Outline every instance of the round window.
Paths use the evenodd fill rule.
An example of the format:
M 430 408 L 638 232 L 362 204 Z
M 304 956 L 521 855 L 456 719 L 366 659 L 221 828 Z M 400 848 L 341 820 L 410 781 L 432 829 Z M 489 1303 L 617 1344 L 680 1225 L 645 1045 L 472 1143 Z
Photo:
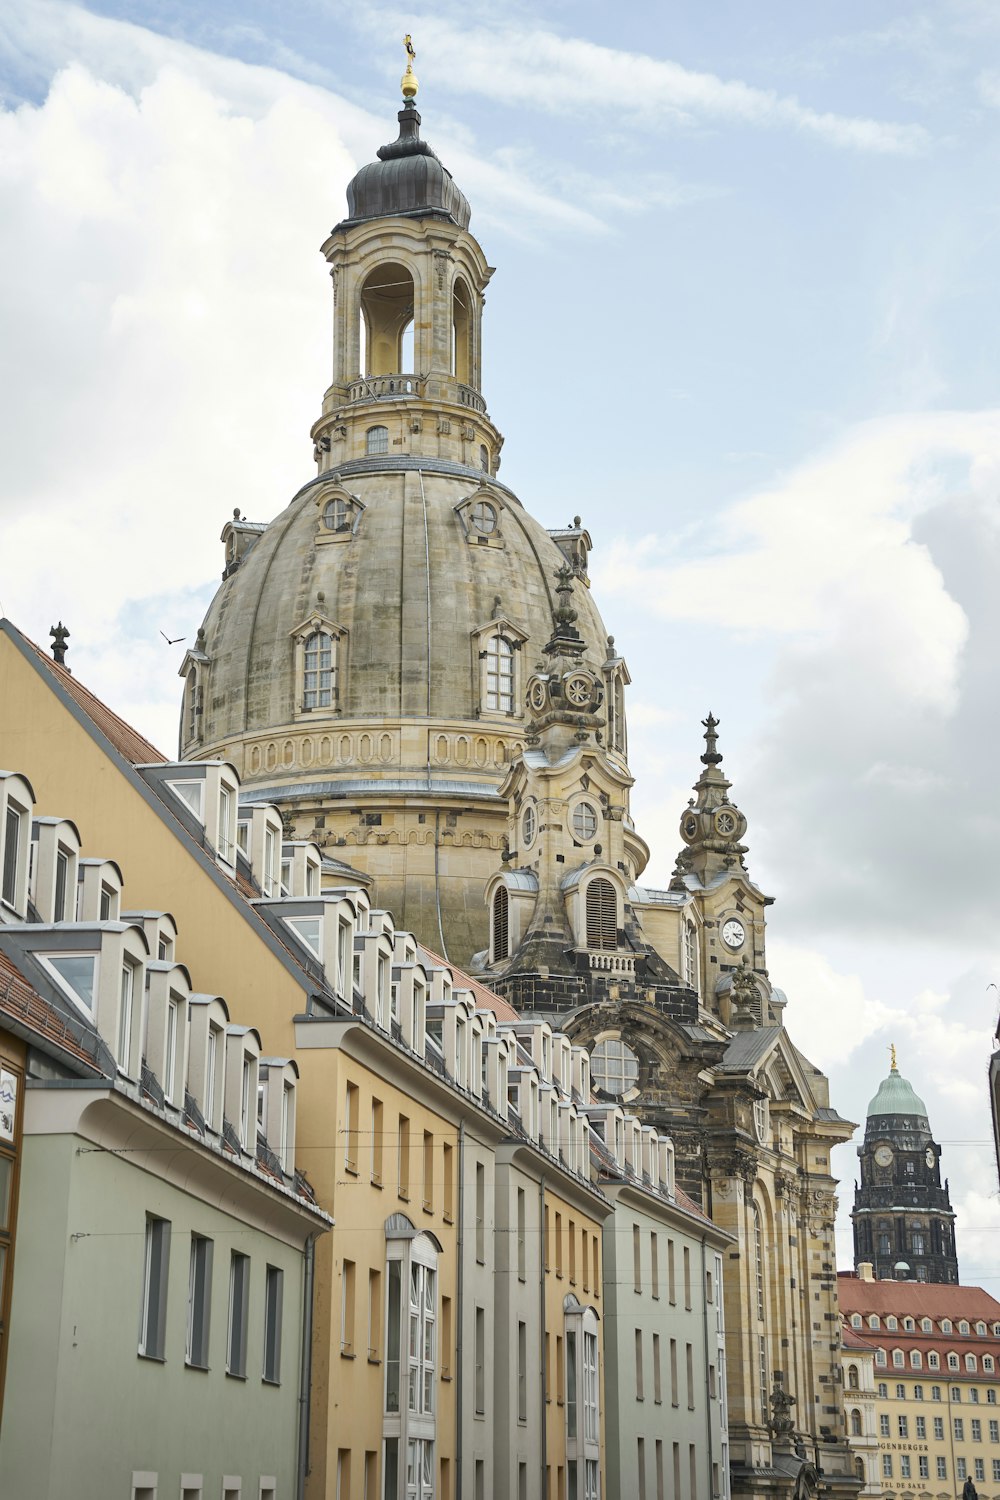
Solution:
M 624 1095 L 635 1086 L 638 1078 L 639 1061 L 636 1053 L 621 1039 L 610 1039 L 598 1043 L 591 1053 L 591 1075 L 593 1082 L 607 1094 L 619 1097 Z
M 536 830 L 536 816 L 534 806 L 529 804 L 524 810 L 522 817 L 522 836 L 524 845 L 529 848 L 534 839 Z
M 332 531 L 340 531 L 346 529 L 349 523 L 350 508 L 348 502 L 339 497 L 330 500 L 325 506 L 323 516 L 325 527 Z
M 495 508 L 486 501 L 477 501 L 470 509 L 470 520 L 475 530 L 483 534 L 492 534 L 497 528 L 497 513 Z
M 581 842 L 591 842 L 596 835 L 598 826 L 598 817 L 595 808 L 588 802 L 581 802 L 573 809 L 571 821 L 573 833 L 576 839 Z

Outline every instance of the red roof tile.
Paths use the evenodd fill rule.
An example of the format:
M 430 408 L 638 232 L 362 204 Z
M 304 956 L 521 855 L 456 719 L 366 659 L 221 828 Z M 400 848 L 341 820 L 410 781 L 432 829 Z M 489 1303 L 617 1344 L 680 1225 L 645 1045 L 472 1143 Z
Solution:
M 473 992 L 478 1008 L 490 1010 L 494 1013 L 499 1021 L 517 1021 L 522 1019 L 517 1011 L 505 1000 L 449 960 L 442 959 L 423 943 L 422 948 L 434 962 L 450 969 L 459 988 L 468 988 Z
M 100 1072 L 92 1055 L 81 1046 L 59 1012 L 33 988 L 7 956 L 0 950 L 0 1024 L 6 1016 L 20 1022 L 40 1038 L 53 1043 L 95 1071 Z
M 838 1277 L 839 1300 L 842 1311 L 852 1313 L 905 1316 L 910 1315 L 917 1319 L 928 1317 L 936 1321 L 949 1317 L 954 1323 L 963 1318 L 971 1322 L 980 1319 L 989 1323 L 1000 1322 L 1000 1303 L 982 1288 L 956 1286 L 951 1284 L 892 1281 L 862 1281 L 851 1272 L 839 1272 Z

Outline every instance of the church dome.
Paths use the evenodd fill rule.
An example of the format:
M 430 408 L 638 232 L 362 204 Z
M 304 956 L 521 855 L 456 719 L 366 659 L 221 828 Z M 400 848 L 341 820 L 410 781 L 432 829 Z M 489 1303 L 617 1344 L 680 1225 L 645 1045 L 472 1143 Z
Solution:
M 488 757 L 470 745 L 463 780 L 501 780 L 496 738 L 520 737 L 525 731 L 524 691 L 498 706 L 485 702 L 482 672 L 488 640 L 499 632 L 513 648 L 512 679 L 521 691 L 553 629 L 558 570 L 567 560 L 555 541 L 504 485 L 455 464 L 407 455 L 396 459 L 356 460 L 307 484 L 251 544 L 223 582 L 204 620 L 204 649 L 209 665 L 202 710 L 201 746 L 221 746 L 294 724 L 326 736 L 351 720 L 363 719 L 374 727 L 413 718 L 440 724 L 443 731 L 491 732 Z M 321 620 L 340 644 L 335 701 L 304 714 L 296 664 L 296 633 Z M 390 759 L 373 756 L 367 775 L 436 777 L 423 731 L 409 749 L 394 740 Z M 573 600 L 590 662 L 599 669 L 607 656 L 607 633 L 585 583 L 575 583 Z M 275 777 L 301 778 L 302 765 L 282 767 L 279 753 Z M 269 769 L 251 750 L 244 775 Z
M 902 1077 L 894 1065 L 889 1074 L 881 1083 L 876 1094 L 868 1105 L 867 1118 L 893 1116 L 902 1116 L 922 1118 L 926 1121 L 928 1117 L 925 1103 L 917 1096 L 910 1083 Z
M 468 229 L 471 215 L 469 202 L 429 144 L 419 136 L 421 117 L 410 100 L 398 113 L 399 135 L 396 141 L 378 148 L 376 161 L 361 168 L 347 187 L 348 224 L 389 216 L 445 217 L 462 229 Z

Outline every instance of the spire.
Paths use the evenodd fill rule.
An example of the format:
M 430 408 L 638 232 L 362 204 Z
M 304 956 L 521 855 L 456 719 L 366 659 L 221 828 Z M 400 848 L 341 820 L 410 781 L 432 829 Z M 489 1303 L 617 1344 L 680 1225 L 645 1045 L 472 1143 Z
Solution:
M 718 748 L 718 721 L 711 711 L 703 722 L 705 749 L 700 758 L 703 768 L 694 787 L 695 794 L 681 820 L 680 831 L 686 847 L 679 856 L 671 883 L 676 888 L 684 886 L 688 873 L 694 873 L 705 885 L 713 877 L 737 868 L 745 870 L 744 858 L 748 848 L 740 842 L 748 825 L 743 814 L 729 799 L 730 783 L 721 769 L 722 755 Z
M 418 91 L 418 81 L 412 65 L 416 55 L 412 43 L 411 36 L 408 32 L 404 39 L 404 44 L 407 55 L 407 63 L 401 82 L 401 90 L 404 100 L 408 103 L 415 99 Z

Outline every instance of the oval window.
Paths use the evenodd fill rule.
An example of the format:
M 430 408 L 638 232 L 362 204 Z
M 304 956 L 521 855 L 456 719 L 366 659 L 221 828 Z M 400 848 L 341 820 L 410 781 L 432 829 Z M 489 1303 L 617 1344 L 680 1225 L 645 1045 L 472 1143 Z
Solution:
M 534 806 L 529 804 L 524 810 L 522 817 L 522 836 L 524 845 L 529 848 L 533 842 L 536 830 L 536 816 Z
M 571 821 L 573 834 L 579 842 L 591 842 L 596 835 L 598 826 L 598 817 L 595 808 L 588 802 L 579 802 L 573 810 Z

